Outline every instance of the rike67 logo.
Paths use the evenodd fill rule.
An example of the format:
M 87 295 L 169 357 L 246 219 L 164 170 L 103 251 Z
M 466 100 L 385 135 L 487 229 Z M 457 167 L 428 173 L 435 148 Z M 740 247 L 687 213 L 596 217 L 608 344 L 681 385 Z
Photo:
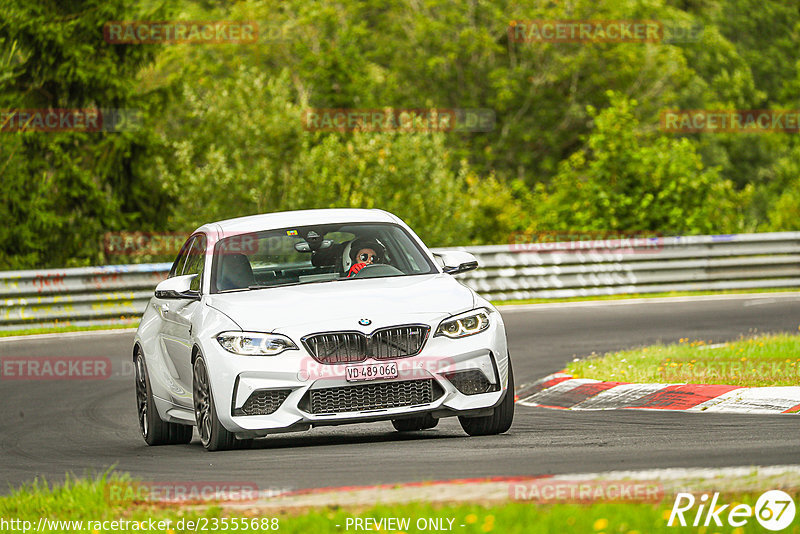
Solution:
M 780 490 L 771 490 L 762 494 L 757 500 L 754 506 L 740 503 L 728 504 L 720 504 L 719 493 L 715 493 L 710 497 L 705 493 L 697 497 L 690 493 L 677 493 L 668 521 L 668 526 L 714 526 L 721 527 L 726 524 L 733 527 L 744 527 L 753 517 L 765 529 L 773 531 L 783 530 L 792 524 L 796 513 L 795 503 L 790 495 Z

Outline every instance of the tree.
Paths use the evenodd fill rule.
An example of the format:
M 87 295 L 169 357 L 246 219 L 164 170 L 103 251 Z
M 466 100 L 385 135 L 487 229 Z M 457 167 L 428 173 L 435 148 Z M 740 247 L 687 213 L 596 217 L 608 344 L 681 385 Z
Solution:
M 118 133 L 88 132 L 2 132 L 3 140 L 0 150 L 0 166 L 4 186 L 0 195 L 0 216 L 5 222 L 0 232 L 0 268 L 17 268 L 72 265 L 99 261 L 101 236 L 105 230 L 120 229 L 134 223 L 141 226 L 154 223 L 167 203 L 158 183 L 143 181 L 138 170 L 149 152 L 155 149 L 149 130 L 145 127 L 139 130 Z M 0 107 L 8 109 L 94 108 L 137 109 L 145 117 L 151 99 L 137 93 L 136 73 L 153 58 L 154 47 L 110 45 L 104 42 L 102 29 L 105 21 L 140 17 L 124 0 L 104 1 L 97 0 L 40 3 L 14 0 L 4 2 L 0 30 L 0 55 L 8 66 L 0 77 Z
M 185 86 L 181 109 L 174 109 L 174 127 L 180 136 L 167 129 L 163 141 L 173 147 L 173 158 L 160 158 L 154 169 L 177 200 L 171 224 L 187 232 L 206 221 L 259 213 L 299 209 L 345 207 L 378 208 L 393 212 L 409 223 L 430 245 L 457 245 L 506 239 L 517 223 L 513 204 L 496 205 L 497 200 L 514 200 L 494 178 L 483 181 L 462 161 L 455 173 L 444 132 L 315 132 L 304 128 L 303 115 L 309 104 L 292 86 L 288 69 L 273 78 L 255 68 L 241 67 L 223 81 L 214 80 L 200 86 Z M 509 215 L 497 214 L 501 208 Z
M 642 131 L 633 111 L 638 102 L 609 91 L 610 106 L 600 111 L 589 107 L 588 112 L 594 119 L 594 127 L 586 142 L 586 148 L 577 151 L 563 162 L 550 188 L 540 188 L 541 202 L 537 203 L 540 227 L 545 229 L 576 230 L 657 231 L 674 234 L 727 232 L 739 229 L 738 197 L 729 181 L 722 179 L 716 169 L 705 168 L 692 143 L 687 139 L 678 139 Z

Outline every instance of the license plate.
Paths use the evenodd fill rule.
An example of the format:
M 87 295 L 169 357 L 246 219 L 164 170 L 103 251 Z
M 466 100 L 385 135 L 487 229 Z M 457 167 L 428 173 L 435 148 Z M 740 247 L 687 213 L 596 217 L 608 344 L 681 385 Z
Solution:
M 356 381 L 374 380 L 379 379 L 397 378 L 398 374 L 397 362 L 387 362 L 389 363 L 371 364 L 363 364 L 346 366 L 346 380 L 351 382 Z

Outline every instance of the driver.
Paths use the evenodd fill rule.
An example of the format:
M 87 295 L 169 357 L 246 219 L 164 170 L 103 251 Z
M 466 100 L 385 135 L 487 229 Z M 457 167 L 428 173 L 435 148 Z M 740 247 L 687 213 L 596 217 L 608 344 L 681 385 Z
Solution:
M 358 238 L 351 243 L 350 254 L 351 266 L 346 277 L 352 277 L 362 269 L 368 265 L 384 263 L 385 257 L 385 248 L 379 240 L 368 238 Z

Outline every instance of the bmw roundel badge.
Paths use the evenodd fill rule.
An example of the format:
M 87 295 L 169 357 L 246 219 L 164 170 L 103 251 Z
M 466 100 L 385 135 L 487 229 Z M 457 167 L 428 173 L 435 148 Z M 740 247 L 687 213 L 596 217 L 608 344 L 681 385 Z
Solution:
M 358 321 L 359 324 L 363 326 L 367 326 L 371 324 L 373 322 L 369 319 L 363 318 Z

